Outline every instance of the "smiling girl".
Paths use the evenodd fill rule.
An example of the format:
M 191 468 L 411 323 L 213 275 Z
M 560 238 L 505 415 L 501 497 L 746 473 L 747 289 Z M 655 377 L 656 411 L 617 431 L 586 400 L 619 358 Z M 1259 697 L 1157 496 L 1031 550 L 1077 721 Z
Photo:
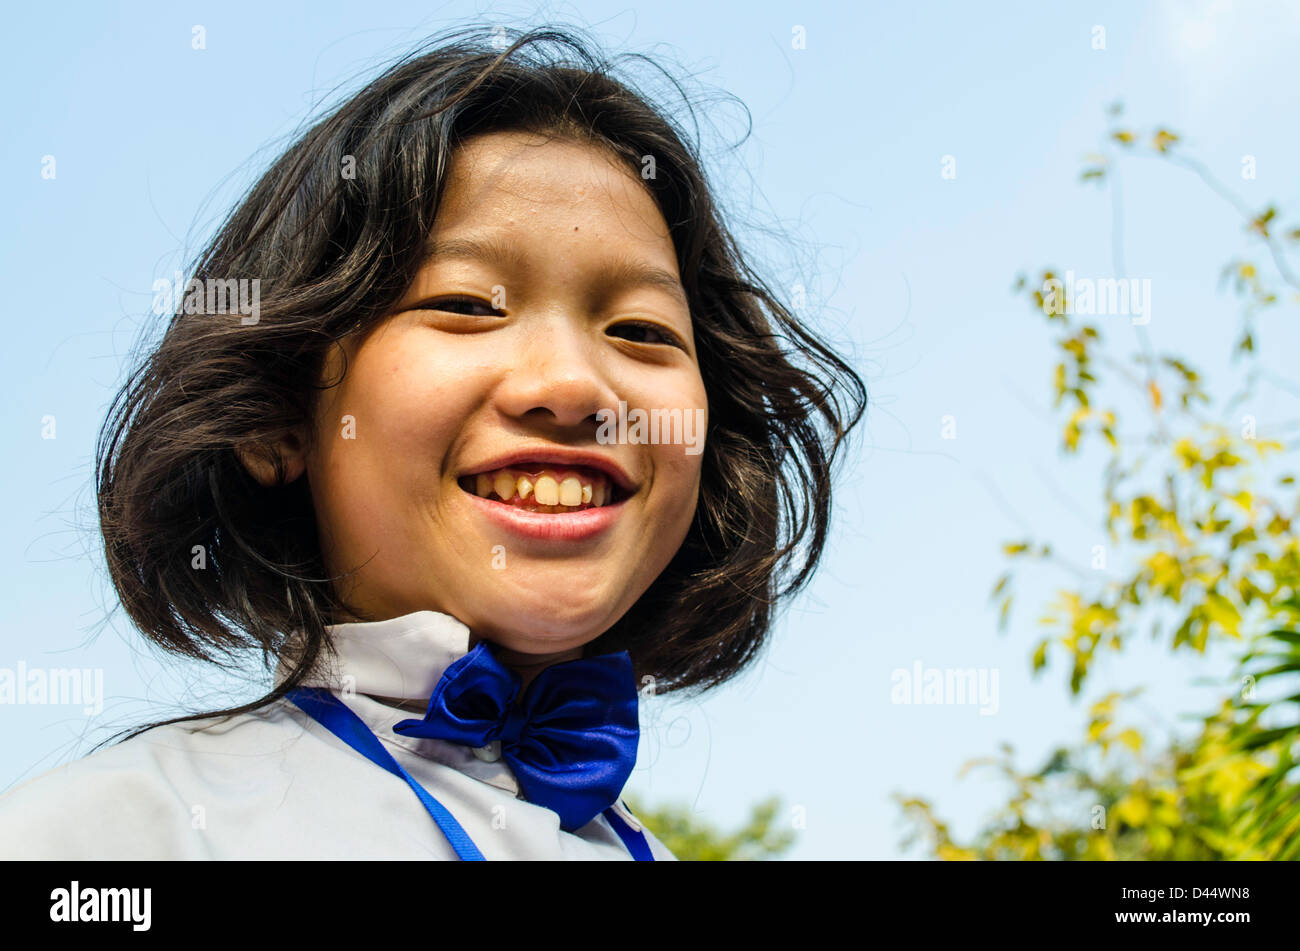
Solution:
M 300 138 L 255 185 L 196 263 L 196 280 L 258 279 L 261 311 L 252 324 L 235 315 L 179 313 L 118 396 L 98 447 L 98 500 L 109 570 L 125 610 L 146 636 L 173 653 L 215 661 L 255 648 L 275 664 L 273 689 L 254 703 L 151 725 L 89 756 L 24 783 L 0 799 L 0 858 L 673 858 L 618 798 L 636 760 L 638 691 L 702 690 L 725 682 L 758 656 L 778 601 L 808 580 L 828 534 L 831 463 L 866 402 L 854 372 L 785 308 L 750 269 L 721 222 L 695 153 L 673 124 L 568 32 L 536 30 L 502 50 L 488 31 L 461 32 L 399 62 Z M 598 440 L 599 420 L 619 406 L 707 422 L 702 445 L 688 452 L 680 440 Z

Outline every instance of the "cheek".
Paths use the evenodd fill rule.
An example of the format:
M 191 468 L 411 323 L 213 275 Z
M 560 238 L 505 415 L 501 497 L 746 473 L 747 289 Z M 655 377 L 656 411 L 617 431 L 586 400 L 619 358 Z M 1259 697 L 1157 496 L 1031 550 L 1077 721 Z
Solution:
M 412 513 L 411 506 L 436 500 L 452 443 L 464 429 L 466 419 L 480 403 L 471 374 L 447 372 L 448 354 L 432 354 L 409 335 L 388 334 L 373 346 L 363 347 L 350 363 L 345 381 L 330 393 L 317 420 L 318 460 L 313 476 L 313 488 L 321 490 L 336 527 L 351 535 L 368 537 L 398 531 Z
M 454 347 L 433 347 L 427 336 L 412 334 L 392 338 L 387 347 L 362 364 L 354 393 L 359 412 L 365 415 L 371 437 L 365 451 L 389 472 L 408 466 L 417 468 L 427 485 L 431 473 L 438 472 L 454 439 L 466 428 L 467 420 L 483 402 L 472 371 L 455 358 Z
M 656 463 L 656 494 L 660 497 L 651 517 L 657 529 L 653 542 L 676 550 L 688 531 L 697 507 L 701 472 L 700 455 L 686 455 L 681 446 L 660 446 Z
M 680 529 L 683 536 L 693 517 L 697 503 L 706 439 L 708 418 L 702 394 L 697 398 L 691 393 L 678 402 L 682 409 L 682 424 L 679 430 L 674 426 L 673 441 L 662 440 L 659 444 L 652 446 L 656 488 L 659 501 L 655 518 L 666 528 L 671 525 Z
M 679 380 L 677 386 L 661 394 L 659 403 L 648 402 L 641 405 L 663 407 L 666 414 L 659 427 L 659 442 L 652 446 L 656 472 L 672 482 L 675 491 L 693 493 L 698 486 L 708 427 L 708 403 L 702 382 L 697 373 L 690 378 Z M 680 410 L 680 422 L 676 416 Z

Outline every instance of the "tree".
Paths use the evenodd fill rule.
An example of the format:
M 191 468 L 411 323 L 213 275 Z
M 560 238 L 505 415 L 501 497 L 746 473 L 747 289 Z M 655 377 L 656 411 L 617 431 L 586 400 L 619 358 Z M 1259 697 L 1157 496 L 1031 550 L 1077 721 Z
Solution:
M 794 831 L 774 829 L 773 824 L 780 807 L 778 798 L 770 798 L 752 806 L 749 820 L 736 832 L 726 833 L 696 819 L 689 808 L 673 805 L 649 809 L 626 792 L 624 798 L 632 812 L 681 860 L 714 861 L 758 860 L 780 856 L 794 844 Z
M 1241 390 L 1217 404 L 1188 358 L 1154 351 L 1145 327 L 1138 327 L 1142 351 L 1123 360 L 1113 354 L 1101 327 L 1084 319 L 1087 308 L 1074 308 L 1057 272 L 1045 269 L 1036 284 L 1021 275 L 1014 287 L 1056 333 L 1060 357 L 1053 370 L 1054 406 L 1063 417 L 1062 451 L 1075 459 L 1090 440 L 1100 440 L 1106 453 L 1098 520 L 1108 531 L 1111 563 L 1125 565 L 1120 577 L 1107 580 L 1076 570 L 1077 585 L 1060 590 L 1040 621 L 1045 633 L 1031 653 L 1035 675 L 1063 660 L 1070 694 L 1079 695 L 1099 650 L 1117 652 L 1141 632 L 1165 640 L 1170 651 L 1205 651 L 1212 642 L 1234 646 L 1218 707 L 1200 716 L 1195 734 L 1154 751 L 1144 732 L 1119 722 L 1121 708 L 1139 697 L 1141 688 L 1109 694 L 1091 705 L 1088 729 L 1080 743 L 1059 749 L 1035 772 L 1019 772 L 1008 744 L 997 757 L 974 760 L 961 769 L 996 768 L 1014 792 L 969 842 L 956 842 L 931 803 L 918 797 L 896 796 L 910 827 L 904 847 L 924 840 L 931 855 L 944 859 L 1292 859 L 1300 857 L 1300 777 L 1295 770 L 1300 728 L 1300 550 L 1292 527 L 1300 511 L 1293 474 L 1279 470 L 1295 447 L 1261 432 L 1253 414 L 1235 415 L 1252 398 L 1260 379 L 1260 315 L 1300 297 L 1286 251 L 1300 239 L 1300 228 L 1282 229 L 1277 208 L 1250 209 L 1196 160 L 1180 153 L 1180 136 L 1162 127 L 1145 134 L 1117 126 L 1123 108 L 1115 105 L 1103 152 L 1091 155 L 1081 180 L 1108 188 L 1119 218 L 1119 157 L 1142 154 L 1190 172 L 1238 210 L 1253 249 L 1225 265 L 1221 277 L 1242 303 L 1242 327 L 1232 357 L 1242 376 Z M 1025 538 L 1003 546 L 1011 561 L 1034 559 L 1070 568 L 1047 543 Z M 1009 570 L 993 585 L 1003 629 L 1012 605 L 1015 570 Z M 1125 277 L 1124 258 L 1115 241 L 1114 274 Z M 1125 405 L 1103 381 L 1137 396 Z M 1121 424 L 1141 428 L 1141 435 L 1121 435 Z

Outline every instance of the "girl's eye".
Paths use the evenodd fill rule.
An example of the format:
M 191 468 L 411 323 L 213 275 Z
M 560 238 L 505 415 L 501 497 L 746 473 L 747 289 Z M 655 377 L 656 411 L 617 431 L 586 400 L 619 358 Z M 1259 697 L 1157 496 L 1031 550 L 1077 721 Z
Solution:
M 607 335 L 623 338 L 634 342 L 647 344 L 668 345 L 684 349 L 682 342 L 673 332 L 654 324 L 641 322 L 626 322 L 611 327 L 606 330 Z
M 501 316 L 502 312 L 487 302 L 472 297 L 458 296 L 433 299 L 417 305 L 417 309 L 432 310 L 472 316 Z M 474 308 L 479 308 L 479 312 L 475 313 Z

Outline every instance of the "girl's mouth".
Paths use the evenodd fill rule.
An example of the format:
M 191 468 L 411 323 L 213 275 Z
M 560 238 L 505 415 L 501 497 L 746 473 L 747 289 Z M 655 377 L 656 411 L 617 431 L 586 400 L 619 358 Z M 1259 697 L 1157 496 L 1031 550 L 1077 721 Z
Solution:
M 623 500 L 624 492 L 604 472 L 581 466 L 561 466 L 523 463 L 461 477 L 457 483 L 467 493 L 522 512 L 545 514 L 568 514 L 615 505 Z

